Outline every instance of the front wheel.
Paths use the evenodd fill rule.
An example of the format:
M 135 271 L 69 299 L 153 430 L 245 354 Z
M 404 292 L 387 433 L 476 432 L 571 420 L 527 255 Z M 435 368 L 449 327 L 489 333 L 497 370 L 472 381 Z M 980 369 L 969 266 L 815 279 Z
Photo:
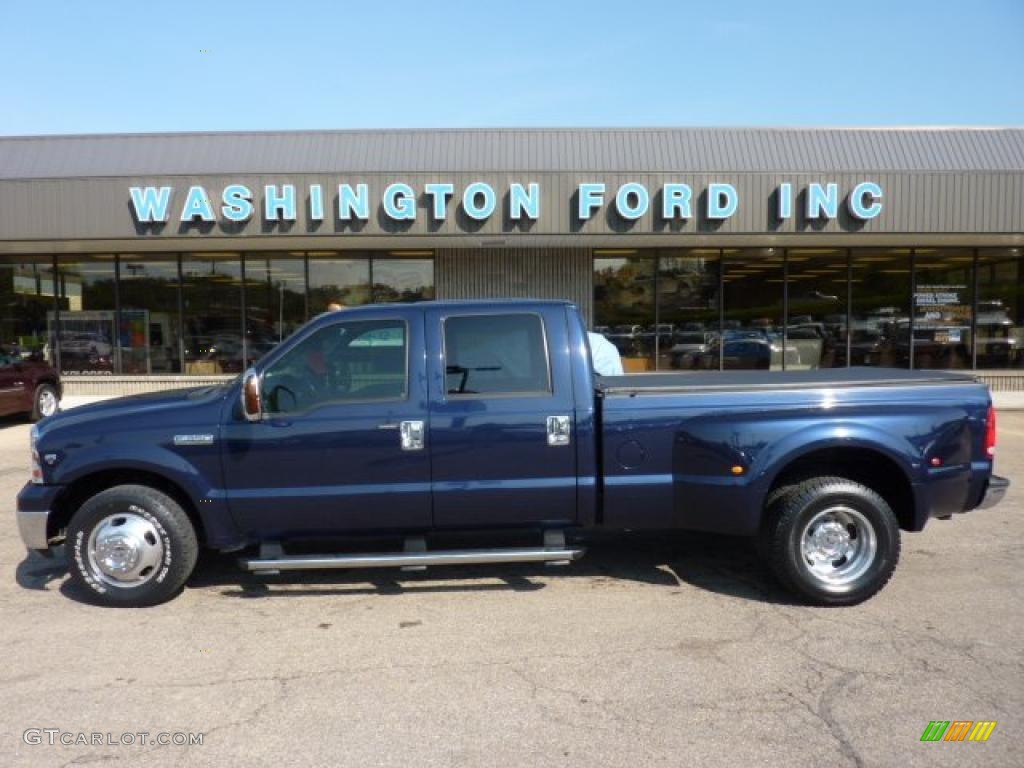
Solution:
M 848 479 L 837 477 L 812 478 L 792 487 L 775 498 L 767 511 L 770 517 L 766 532 L 765 549 L 769 565 L 782 583 L 810 603 L 821 605 L 852 605 L 866 600 L 882 589 L 892 576 L 900 554 L 900 533 L 895 515 L 884 499 L 868 487 Z
M 67 534 L 70 570 L 74 578 L 88 590 L 95 602 L 106 606 L 138 607 L 158 604 L 171 598 L 182 588 L 194 568 L 198 554 L 198 543 L 194 527 L 180 504 L 168 495 L 149 487 L 136 485 L 121 485 L 106 490 L 88 499 L 72 517 Z

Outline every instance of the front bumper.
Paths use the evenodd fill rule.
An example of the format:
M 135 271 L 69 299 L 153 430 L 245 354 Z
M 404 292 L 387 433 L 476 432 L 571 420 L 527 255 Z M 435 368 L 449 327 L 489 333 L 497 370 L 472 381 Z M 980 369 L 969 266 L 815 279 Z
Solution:
M 27 549 L 32 550 L 45 550 L 49 548 L 48 531 L 49 510 L 39 511 L 17 510 L 17 518 L 19 533 Z
M 1000 503 L 1008 490 L 1010 483 L 1008 479 L 996 475 L 992 475 L 989 480 L 988 486 L 981 501 L 978 506 L 979 509 L 985 509 L 993 507 Z
M 50 517 L 63 487 L 59 486 L 26 483 L 17 497 L 17 520 L 20 535 L 27 549 L 44 551 L 49 548 Z

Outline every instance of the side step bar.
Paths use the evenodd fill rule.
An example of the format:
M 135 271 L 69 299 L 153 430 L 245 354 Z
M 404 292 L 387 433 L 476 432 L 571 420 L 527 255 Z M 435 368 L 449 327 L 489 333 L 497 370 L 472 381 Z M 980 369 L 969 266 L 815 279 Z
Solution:
M 308 555 L 286 555 L 278 542 L 267 542 L 261 546 L 259 557 L 239 558 L 239 564 L 244 570 L 271 574 L 288 570 L 377 568 L 397 567 L 422 569 L 427 566 L 540 562 L 551 564 L 567 564 L 582 557 L 585 552 L 584 548 L 567 548 L 563 536 L 558 536 L 561 546 L 426 551 L 418 550 L 407 543 L 405 552 L 368 554 Z M 553 543 L 554 536 L 549 531 L 545 536 L 545 544 Z

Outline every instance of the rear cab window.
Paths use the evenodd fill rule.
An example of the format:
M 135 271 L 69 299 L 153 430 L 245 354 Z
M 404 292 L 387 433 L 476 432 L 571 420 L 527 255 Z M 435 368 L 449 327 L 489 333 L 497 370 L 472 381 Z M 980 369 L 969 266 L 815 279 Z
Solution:
M 450 316 L 444 322 L 445 391 L 448 397 L 513 396 L 551 395 L 552 391 L 550 364 L 544 324 L 540 315 L 532 313 Z

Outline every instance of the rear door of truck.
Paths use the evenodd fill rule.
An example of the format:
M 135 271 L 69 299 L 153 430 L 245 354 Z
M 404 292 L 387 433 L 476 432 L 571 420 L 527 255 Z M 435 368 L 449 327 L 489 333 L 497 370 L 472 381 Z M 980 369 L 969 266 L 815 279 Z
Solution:
M 496 527 L 573 524 L 576 520 L 577 468 L 574 444 L 575 421 L 565 308 L 554 304 L 499 304 L 430 309 L 427 314 L 428 370 L 431 406 L 428 443 L 431 455 L 434 526 L 441 528 Z

